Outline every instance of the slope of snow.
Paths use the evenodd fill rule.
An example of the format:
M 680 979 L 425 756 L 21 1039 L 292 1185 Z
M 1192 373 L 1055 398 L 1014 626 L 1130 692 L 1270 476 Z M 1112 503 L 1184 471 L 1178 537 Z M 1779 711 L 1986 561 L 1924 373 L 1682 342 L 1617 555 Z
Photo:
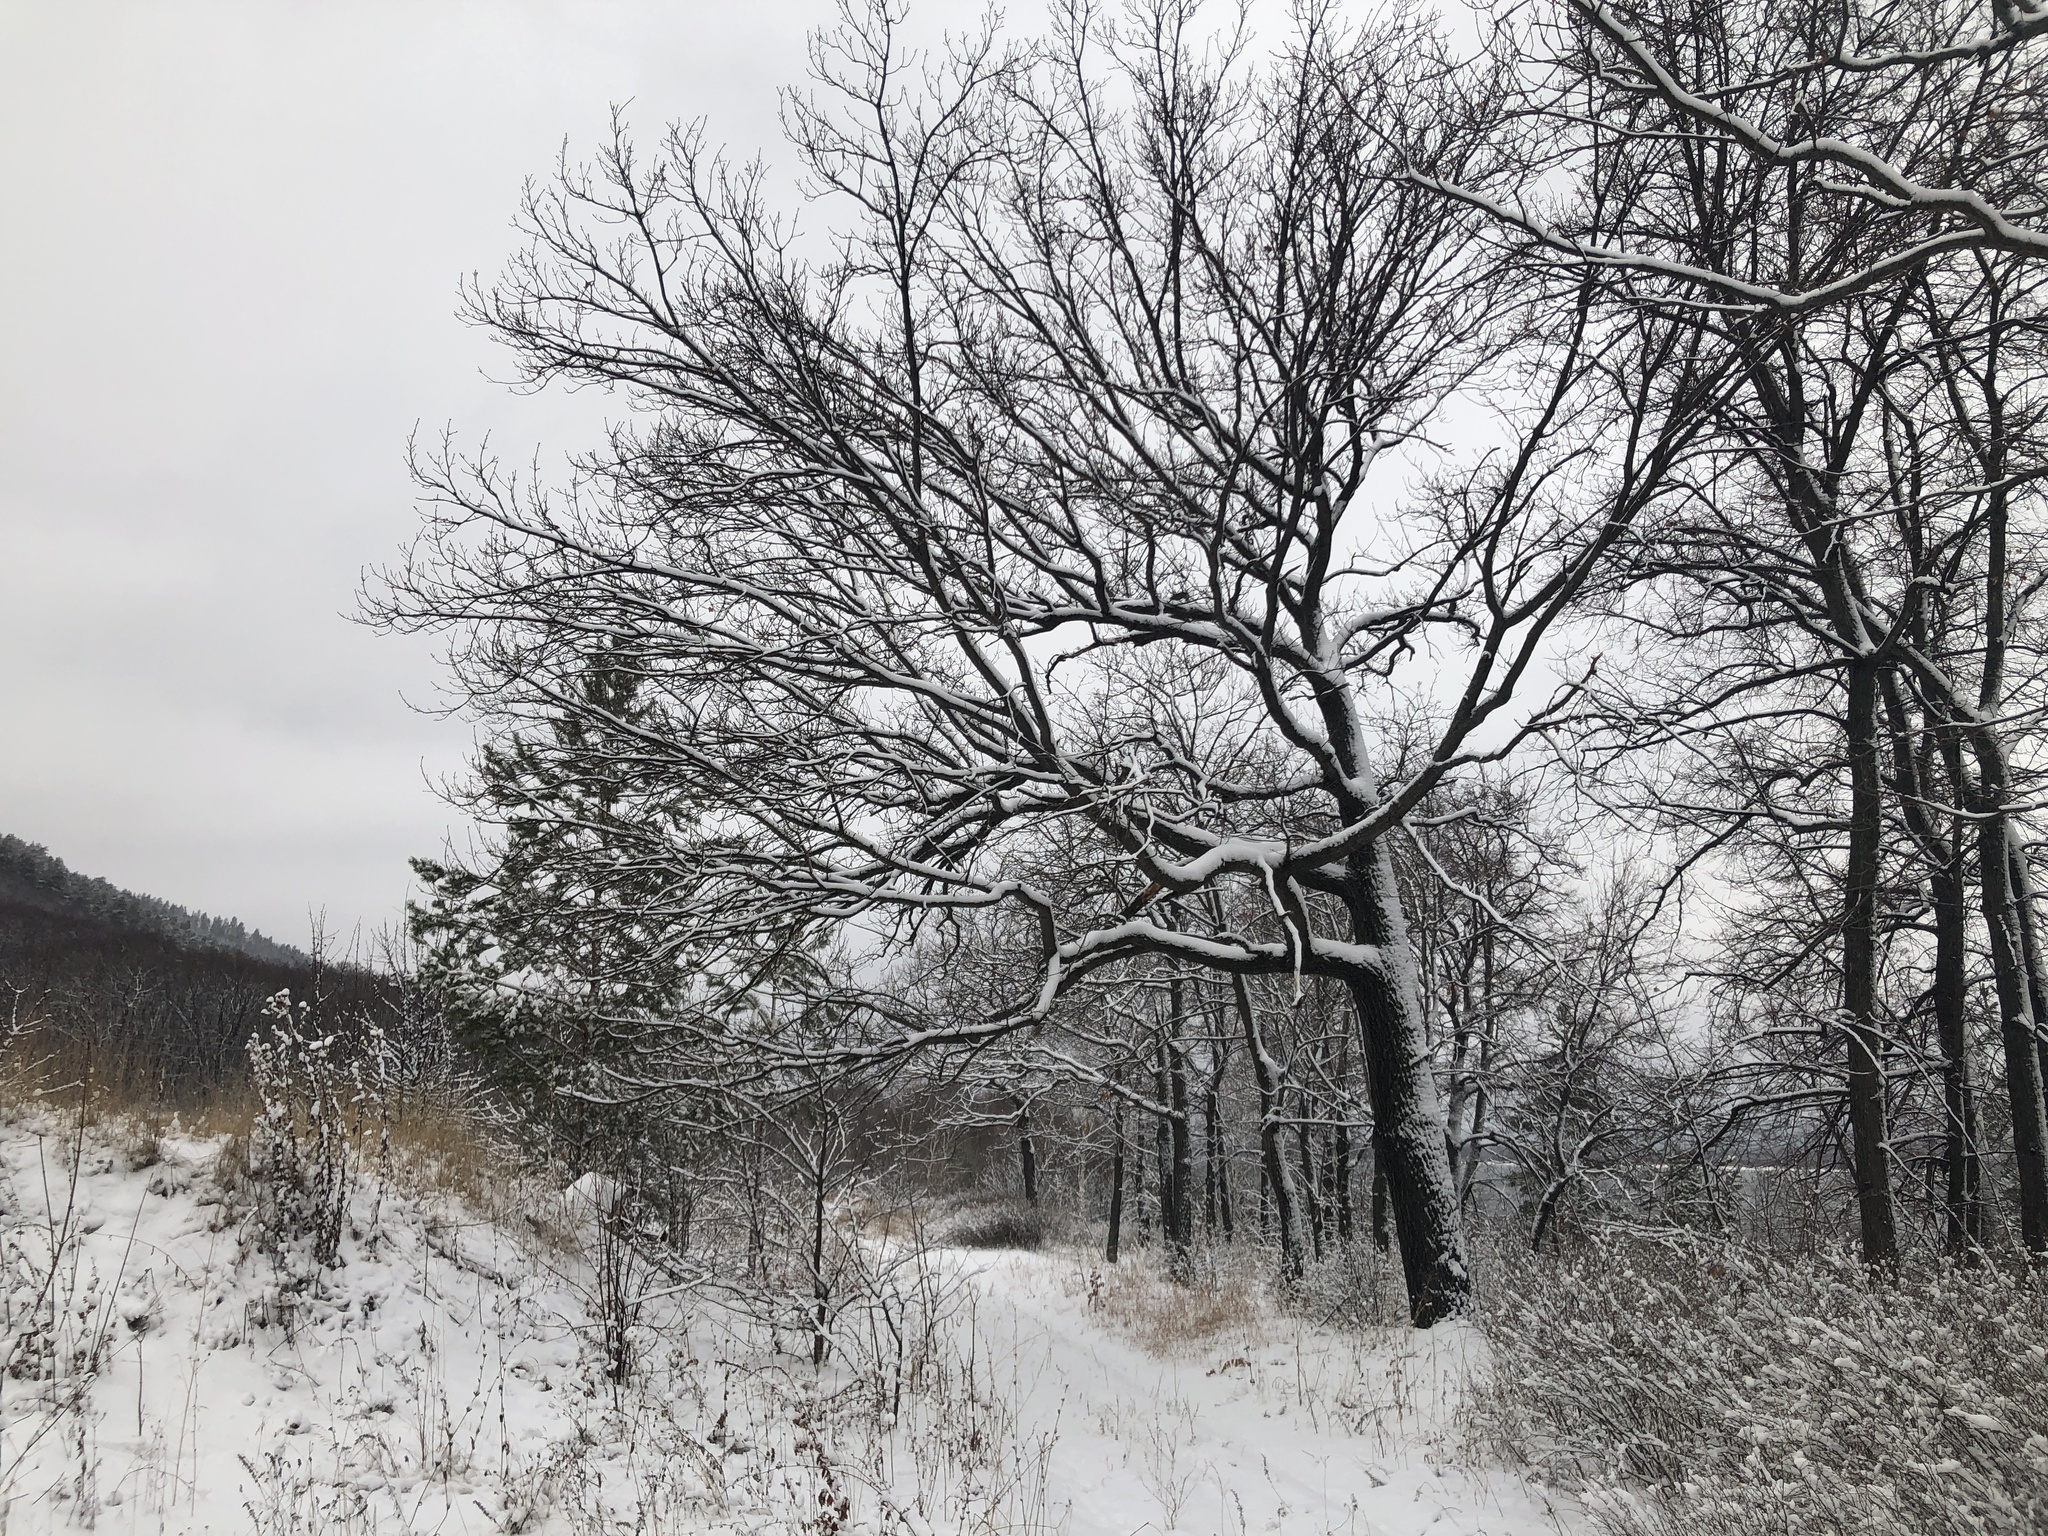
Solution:
M 609 1532 L 710 1533 L 1029 1531 L 1091 1536 L 1258 1532 L 1528 1536 L 1559 1529 L 1557 1517 L 1517 1479 L 1461 1463 L 1454 1417 L 1477 1341 L 1459 1330 L 1355 1337 L 1263 1314 L 1163 1361 L 1139 1348 L 1098 1307 L 1102 1278 L 1073 1257 L 862 1247 L 873 1256 L 867 1300 L 839 1314 L 831 1359 L 814 1371 L 800 1316 L 731 1290 L 652 1283 L 632 1331 L 637 1369 L 624 1386 L 606 1379 L 586 1205 L 537 1190 L 500 1225 L 480 1219 L 449 1196 L 365 1178 L 355 1190 L 341 1262 L 295 1293 L 255 1247 L 245 1207 L 222 1189 L 222 1142 L 25 1117 L 0 1126 L 0 1226 L 8 1355 L 0 1383 L 0 1532 L 88 1529 L 125 1533 Z

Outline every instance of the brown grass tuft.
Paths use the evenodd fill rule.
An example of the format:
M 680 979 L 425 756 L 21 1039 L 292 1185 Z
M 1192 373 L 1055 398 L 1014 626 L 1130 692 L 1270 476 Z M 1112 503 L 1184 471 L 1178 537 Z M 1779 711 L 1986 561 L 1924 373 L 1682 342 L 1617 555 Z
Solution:
M 1079 1272 L 1076 1289 L 1084 1296 L 1090 1311 L 1124 1334 L 1146 1352 L 1163 1357 L 1189 1357 L 1212 1352 L 1222 1340 L 1253 1346 L 1262 1340 L 1267 1316 L 1263 1289 L 1252 1274 L 1222 1271 L 1211 1265 L 1188 1284 L 1174 1284 L 1147 1256 L 1128 1256 L 1116 1266 L 1091 1264 Z

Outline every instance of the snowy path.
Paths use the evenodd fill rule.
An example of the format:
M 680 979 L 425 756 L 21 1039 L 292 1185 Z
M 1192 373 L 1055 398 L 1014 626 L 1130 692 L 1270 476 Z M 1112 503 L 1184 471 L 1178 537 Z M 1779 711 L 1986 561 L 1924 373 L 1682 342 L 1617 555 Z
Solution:
M 1507 1474 L 1475 1471 L 1459 1461 L 1456 1416 L 1461 1385 L 1480 1342 L 1470 1330 L 1444 1327 L 1424 1336 L 1397 1330 L 1372 1339 L 1318 1330 L 1285 1318 L 1263 1318 L 1255 1329 L 1222 1334 L 1199 1353 L 1163 1360 L 1140 1349 L 1090 1310 L 1083 1267 L 1060 1256 L 958 1256 L 980 1298 L 977 1327 L 1036 1427 L 1058 1424 L 1047 1476 L 1050 1513 L 1069 1536 L 1152 1536 L 1156 1533 L 1343 1533 L 1347 1536 L 1528 1536 L 1561 1528 L 1537 1493 Z

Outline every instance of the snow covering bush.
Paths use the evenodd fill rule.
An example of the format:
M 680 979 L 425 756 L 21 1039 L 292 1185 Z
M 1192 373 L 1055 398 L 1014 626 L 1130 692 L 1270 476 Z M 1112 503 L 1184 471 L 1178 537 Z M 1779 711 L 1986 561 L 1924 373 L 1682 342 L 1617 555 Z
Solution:
M 1710 1536 L 1827 1531 L 1987 1536 L 2048 1530 L 2048 1285 L 2042 1276 L 1989 1267 L 1936 1266 L 1878 1282 L 1846 1255 L 1785 1260 L 1687 1234 L 1609 1233 L 1555 1259 L 1521 1258 L 1520 1272 L 1496 1276 L 1488 1318 L 1496 1375 L 1482 1414 L 1487 1435 L 1500 1448 L 1576 1491 L 1610 1532 Z
M 1283 1289 L 1280 1300 L 1296 1314 L 1353 1329 L 1408 1326 L 1408 1302 L 1398 1254 L 1391 1249 L 1381 1250 L 1368 1241 L 1331 1248 L 1322 1258 L 1309 1258 L 1298 1281 Z M 1268 1271 L 1277 1260 L 1268 1260 Z
M 271 996 L 264 1010 L 268 1027 L 252 1036 L 246 1048 L 260 1107 L 251 1135 L 250 1170 L 257 1178 L 259 1243 L 282 1262 L 288 1252 L 302 1245 L 315 1268 L 331 1267 L 340 1252 L 343 1227 L 355 1183 L 355 1148 L 373 1129 L 388 1151 L 388 1126 L 384 1118 L 387 1057 L 381 1030 L 367 1023 L 356 1040 L 347 1042 L 315 1025 L 311 1003 L 296 1002 L 287 989 Z

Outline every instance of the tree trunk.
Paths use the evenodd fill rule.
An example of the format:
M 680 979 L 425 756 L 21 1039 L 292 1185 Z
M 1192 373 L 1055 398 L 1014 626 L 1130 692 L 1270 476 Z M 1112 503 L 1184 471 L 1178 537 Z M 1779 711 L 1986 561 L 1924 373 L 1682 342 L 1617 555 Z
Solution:
M 1985 464 L 1992 490 L 1987 510 L 1982 669 L 1972 744 L 1978 767 L 1980 802 L 1980 882 L 1999 1002 L 2014 1151 L 2020 1192 L 2022 1240 L 2032 1253 L 2048 1252 L 2048 1105 L 2044 1105 L 2043 1023 L 2027 962 L 2027 925 L 2032 915 L 2013 876 L 2023 872 L 2009 807 L 2010 779 L 2005 748 L 1993 725 L 2004 705 L 2006 660 L 2010 641 L 2009 497 L 2002 484 L 2007 458 L 2006 424 L 2000 396 L 1987 392 L 1990 419 Z
M 1496 1037 L 1497 1021 L 1495 994 L 1496 935 L 1490 920 L 1482 940 L 1482 1020 L 1477 1039 L 1477 1065 L 1470 1091 L 1470 1111 L 1454 1172 L 1461 1211 L 1468 1210 L 1480 1165 L 1490 1101 L 1488 1084 L 1492 1047 Z
M 1111 1264 L 1118 1263 L 1124 1199 L 1125 1172 L 1124 1102 L 1120 1094 L 1114 1100 L 1112 1120 L 1112 1153 L 1105 1261 Z
M 1554 1179 L 1549 1182 L 1540 1198 L 1532 1226 L 1531 1243 L 1531 1253 L 1540 1252 L 1542 1242 L 1555 1216 L 1562 1195 L 1569 1186 L 1569 1181 L 1564 1179 Z
M 1934 999 L 1939 1041 L 1943 1057 L 1943 1079 L 1946 1247 L 1953 1256 L 1976 1251 L 1982 1243 L 1981 1161 L 1976 1092 L 1967 1025 L 1967 940 L 1964 884 L 1959 863 L 1937 871 L 1932 882 L 1932 901 L 1936 932 Z
M 1952 1256 L 1978 1252 L 1983 1242 L 1980 1141 L 1976 1085 L 1968 1034 L 1968 947 L 1963 813 L 1958 809 L 1940 840 L 1940 859 L 1931 878 L 1932 907 L 1936 930 L 1934 1002 L 1943 1066 L 1946 1249 Z M 1960 745 L 1950 733 L 1943 747 L 1955 806 L 1969 803 Z
M 1358 972 L 1350 984 L 1358 1019 L 1362 1060 L 1375 1126 L 1377 1161 L 1385 1168 L 1388 1201 L 1400 1250 L 1412 1322 L 1421 1328 L 1461 1314 L 1469 1303 L 1471 1286 L 1457 1198 L 1445 1145 L 1445 1131 L 1423 1028 L 1416 980 L 1390 857 L 1384 846 L 1377 846 L 1353 863 L 1351 889 L 1346 895 L 1355 940 L 1378 949 L 1378 964 Z
M 1251 1001 L 1248 983 L 1240 974 L 1232 977 L 1234 999 L 1253 1068 L 1259 1103 L 1262 1180 L 1262 1231 L 1265 1202 L 1270 1200 L 1279 1233 L 1281 1278 L 1284 1284 L 1300 1280 L 1303 1270 L 1301 1244 L 1290 1180 L 1282 1148 L 1278 1118 L 1278 1073 L 1264 1046 Z
M 1312 1128 L 1306 1122 L 1296 1126 L 1297 1155 L 1300 1163 L 1302 1199 L 1305 1205 L 1313 1255 L 1320 1262 L 1324 1253 L 1324 1221 L 1323 1204 L 1318 1194 L 1318 1174 L 1312 1154 Z M 1304 1095 L 1301 1106 L 1303 1122 L 1307 1120 L 1309 1107 Z
M 1170 1266 L 1178 1218 L 1173 1141 L 1170 1113 L 1161 1113 L 1155 1116 L 1153 1124 L 1153 1152 L 1156 1171 L 1156 1210 L 1159 1240 L 1169 1251 Z M 1159 1059 L 1155 1064 L 1153 1095 L 1155 1102 L 1164 1105 L 1171 1103 L 1163 1040 Z
M 1175 977 L 1170 986 L 1172 1016 L 1162 1044 L 1168 1093 L 1172 1204 L 1166 1235 L 1169 1252 L 1169 1275 L 1182 1284 L 1192 1279 L 1193 1190 L 1191 1129 L 1186 1063 L 1178 1041 L 1182 1018 L 1182 983 Z
M 2048 1101 L 2048 975 L 2044 975 L 2044 961 L 2037 923 L 2037 909 L 2030 868 L 2015 838 L 2009 838 L 2011 849 L 2010 873 L 2011 893 L 2021 936 L 2031 1013 L 2034 1022 L 2039 1078 L 2043 1086 L 2044 1101 Z
M 1998 1000 L 2020 1197 L 2021 1236 L 2026 1248 L 2035 1253 L 2048 1252 L 2048 1113 L 2044 1113 L 2042 1076 L 2031 997 L 2025 972 L 2024 941 L 2011 882 L 2013 856 L 2010 820 L 2004 806 L 2003 754 L 1979 740 L 1982 813 L 1979 829 L 1979 876 Z
M 812 1355 L 814 1368 L 822 1366 L 827 1352 L 830 1293 L 824 1262 L 828 1150 L 825 1131 L 821 1129 L 813 1168 L 814 1176 L 813 1225 L 811 1251 L 814 1299 L 814 1332 Z
M 1234 1225 L 1230 1178 L 1230 1162 L 1228 1150 L 1223 1140 L 1221 1124 L 1219 1119 L 1218 1138 L 1215 1145 L 1217 1155 L 1216 1168 L 1216 1180 L 1222 1235 L 1226 1243 L 1234 1242 Z
M 1374 1139 L 1374 1167 L 1371 1205 L 1373 1242 L 1376 1250 L 1383 1253 L 1391 1247 L 1392 1237 L 1389 1221 L 1390 1216 L 1384 1162 L 1377 1150 L 1377 1135 Z
M 1218 1170 L 1219 1134 L 1217 1093 L 1213 1083 L 1204 1091 L 1203 1109 L 1204 1123 L 1204 1231 L 1209 1240 L 1213 1242 L 1218 1223 Z
M 1876 917 L 1882 810 L 1882 788 L 1878 724 L 1879 662 L 1859 657 L 1849 665 L 1846 718 L 1851 786 L 1850 822 L 1843 919 L 1843 1003 L 1848 1060 L 1848 1094 L 1862 1258 L 1867 1265 L 1893 1267 L 1897 1254 L 1881 1035 L 1875 1015 L 1876 963 Z
M 1944 1121 L 1941 1188 L 1931 1194 L 1942 1205 L 1945 1221 L 1944 1250 L 1954 1257 L 1977 1253 L 1982 1241 L 1981 1170 L 1976 1092 L 1967 1027 L 1968 1008 L 1965 808 L 1974 800 L 1964 764 L 1961 740 L 1951 721 L 1937 719 L 1934 709 L 1925 710 L 1916 747 L 1914 723 L 1896 674 L 1887 673 L 1882 682 L 1892 733 L 1899 808 L 1929 870 L 1929 904 L 1935 932 L 1933 979 L 1930 991 L 1941 1053 Z M 1939 762 L 1945 779 L 1947 803 L 1954 808 L 1945 818 L 1936 818 L 1935 762 Z
M 758 1125 L 753 1130 L 743 1158 L 745 1173 L 746 1203 L 748 1228 L 746 1276 L 750 1283 L 757 1283 L 765 1277 L 765 1233 L 762 1212 L 763 1193 L 765 1178 L 762 1166 L 762 1132 Z
M 1333 1144 L 1329 1164 L 1333 1186 L 1337 1240 L 1340 1246 L 1348 1246 L 1353 1238 L 1352 1165 L 1352 1147 L 1349 1122 L 1339 1121 L 1333 1135 Z
M 1137 1228 L 1142 1241 L 1150 1236 L 1152 1215 L 1146 1180 L 1145 1138 L 1142 1131 L 1130 1138 L 1131 1162 L 1131 1185 Z
M 1020 1102 L 1016 1119 L 1022 1188 L 1025 1200 L 1034 1207 L 1039 1201 L 1038 1171 L 1035 1149 L 1031 1133 L 1028 1106 Z

